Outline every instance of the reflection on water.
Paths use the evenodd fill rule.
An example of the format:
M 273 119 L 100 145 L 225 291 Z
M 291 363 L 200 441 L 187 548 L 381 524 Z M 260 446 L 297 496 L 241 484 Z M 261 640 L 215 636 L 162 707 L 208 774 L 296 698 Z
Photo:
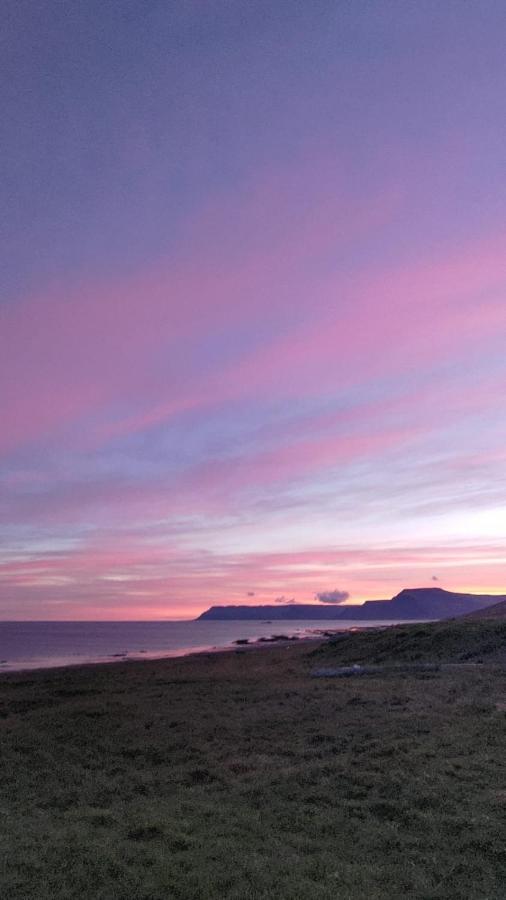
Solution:
M 237 640 L 248 644 L 260 638 L 270 638 L 274 633 L 303 638 L 332 632 L 357 628 L 357 621 L 326 622 L 305 620 L 276 622 L 263 621 L 203 621 L 96 622 L 0 622 L 0 671 L 10 671 L 23 669 L 99 662 L 179 656 L 192 652 L 234 647 Z M 360 627 L 394 625 L 394 622 L 360 622 Z

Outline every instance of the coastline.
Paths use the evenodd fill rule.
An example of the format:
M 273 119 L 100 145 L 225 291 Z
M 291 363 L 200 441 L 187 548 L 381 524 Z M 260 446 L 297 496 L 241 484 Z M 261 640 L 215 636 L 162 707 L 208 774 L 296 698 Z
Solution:
M 204 897 L 214 900 L 252 895 L 259 898 L 346 897 L 351 899 L 433 896 L 500 899 L 506 880 L 502 846 L 506 668 L 488 665 L 372 674 L 365 678 L 312 679 L 312 670 L 336 655 L 346 662 L 346 641 L 334 649 L 316 636 L 308 640 L 257 644 L 155 659 L 127 660 L 7 673 L 0 680 L 0 715 L 3 759 L 1 836 L 4 846 L 3 893 L 8 897 L 66 900 L 70 897 Z M 349 644 L 390 642 L 387 634 L 356 635 Z M 443 891 L 440 886 L 450 871 L 453 879 Z
M 86 660 L 58 662 L 44 665 L 32 664 L 19 665 L 8 669 L 0 667 L 0 682 L 2 677 L 21 673 L 62 672 L 69 670 L 89 669 L 95 667 L 141 664 L 183 659 L 235 654 L 242 655 L 254 651 L 267 651 L 275 648 L 286 649 L 313 644 L 317 645 L 326 642 L 323 636 L 314 635 L 295 639 L 288 637 L 283 639 L 267 640 L 256 640 L 246 644 L 230 644 L 222 646 L 209 646 L 162 653 L 155 652 L 152 654 L 147 651 L 141 655 L 115 654 L 111 657 L 106 657 Z
M 227 623 L 228 636 L 221 635 L 221 641 L 189 644 L 180 647 L 152 648 L 145 644 L 146 649 L 134 650 L 123 649 L 119 652 L 95 652 L 91 649 L 78 652 L 55 652 L 42 656 L 40 652 L 26 659 L 20 654 L 18 659 L 9 660 L 5 651 L 0 656 L 0 677 L 16 672 L 60 669 L 99 665 L 109 665 L 122 662 L 137 662 L 186 657 L 200 654 L 240 652 L 269 647 L 277 644 L 286 645 L 322 641 L 337 634 L 374 628 L 382 629 L 405 623 L 377 621 L 358 623 L 345 621 L 334 628 L 318 623 L 306 623 L 295 620 L 291 627 L 286 623 L 262 623 L 263 630 L 254 624 L 250 624 L 249 635 L 242 622 Z M 128 638 L 134 643 L 134 636 Z M 213 635 L 204 634 L 208 639 Z

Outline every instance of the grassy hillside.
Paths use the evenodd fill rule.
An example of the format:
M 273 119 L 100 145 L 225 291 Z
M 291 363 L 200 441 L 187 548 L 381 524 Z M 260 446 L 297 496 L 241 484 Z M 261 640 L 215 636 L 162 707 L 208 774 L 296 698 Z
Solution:
M 502 600 L 502 601 L 492 605 L 482 610 L 477 610 L 471 613 L 466 614 L 466 618 L 495 619 L 506 619 L 506 600 Z
M 425 624 L 398 626 L 381 630 L 369 630 L 345 633 L 314 650 L 315 661 L 347 665 L 357 663 L 456 662 L 506 662 L 506 620 L 491 620 L 465 617 L 461 619 Z
M 506 784 L 505 729 L 506 670 L 483 667 L 434 673 L 412 673 L 336 681 L 309 678 L 314 659 L 306 645 L 249 652 L 6 676 L 0 679 L 0 895 L 11 900 L 340 900 L 423 900 L 503 900 L 506 892 L 506 856 L 504 842 Z M 352 635 L 348 648 L 374 637 Z

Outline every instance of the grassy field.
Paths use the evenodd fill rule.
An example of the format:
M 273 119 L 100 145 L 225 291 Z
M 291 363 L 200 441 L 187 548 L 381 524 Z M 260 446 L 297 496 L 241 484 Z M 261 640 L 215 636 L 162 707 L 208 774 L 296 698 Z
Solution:
M 357 663 L 394 664 L 426 662 L 443 663 L 506 663 L 506 620 L 463 618 L 438 622 L 396 626 L 382 629 L 374 629 L 343 633 L 332 640 L 319 646 L 313 653 L 315 663 L 334 663 L 344 665 Z
M 4 676 L 0 681 L 0 782 L 1 897 L 7 900 L 201 900 L 262 900 L 346 900 L 392 900 L 404 898 L 504 899 L 506 892 L 505 814 L 506 810 L 506 671 L 499 666 L 333 680 L 310 679 L 309 672 L 321 659 L 308 644 L 180 659 Z M 344 642 L 324 653 L 343 654 Z

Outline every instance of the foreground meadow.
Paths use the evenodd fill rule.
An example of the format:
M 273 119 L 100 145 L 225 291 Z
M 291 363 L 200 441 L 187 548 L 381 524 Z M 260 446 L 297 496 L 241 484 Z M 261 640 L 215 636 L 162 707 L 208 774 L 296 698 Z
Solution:
M 0 786 L 1 896 L 13 900 L 204 900 L 280 898 L 288 900 L 393 900 L 399 898 L 449 898 L 502 900 L 506 895 L 505 815 L 506 809 L 506 670 L 496 664 L 432 672 L 399 672 L 339 680 L 312 679 L 308 673 L 321 659 L 309 644 L 252 651 L 4 676 L 0 681 Z

